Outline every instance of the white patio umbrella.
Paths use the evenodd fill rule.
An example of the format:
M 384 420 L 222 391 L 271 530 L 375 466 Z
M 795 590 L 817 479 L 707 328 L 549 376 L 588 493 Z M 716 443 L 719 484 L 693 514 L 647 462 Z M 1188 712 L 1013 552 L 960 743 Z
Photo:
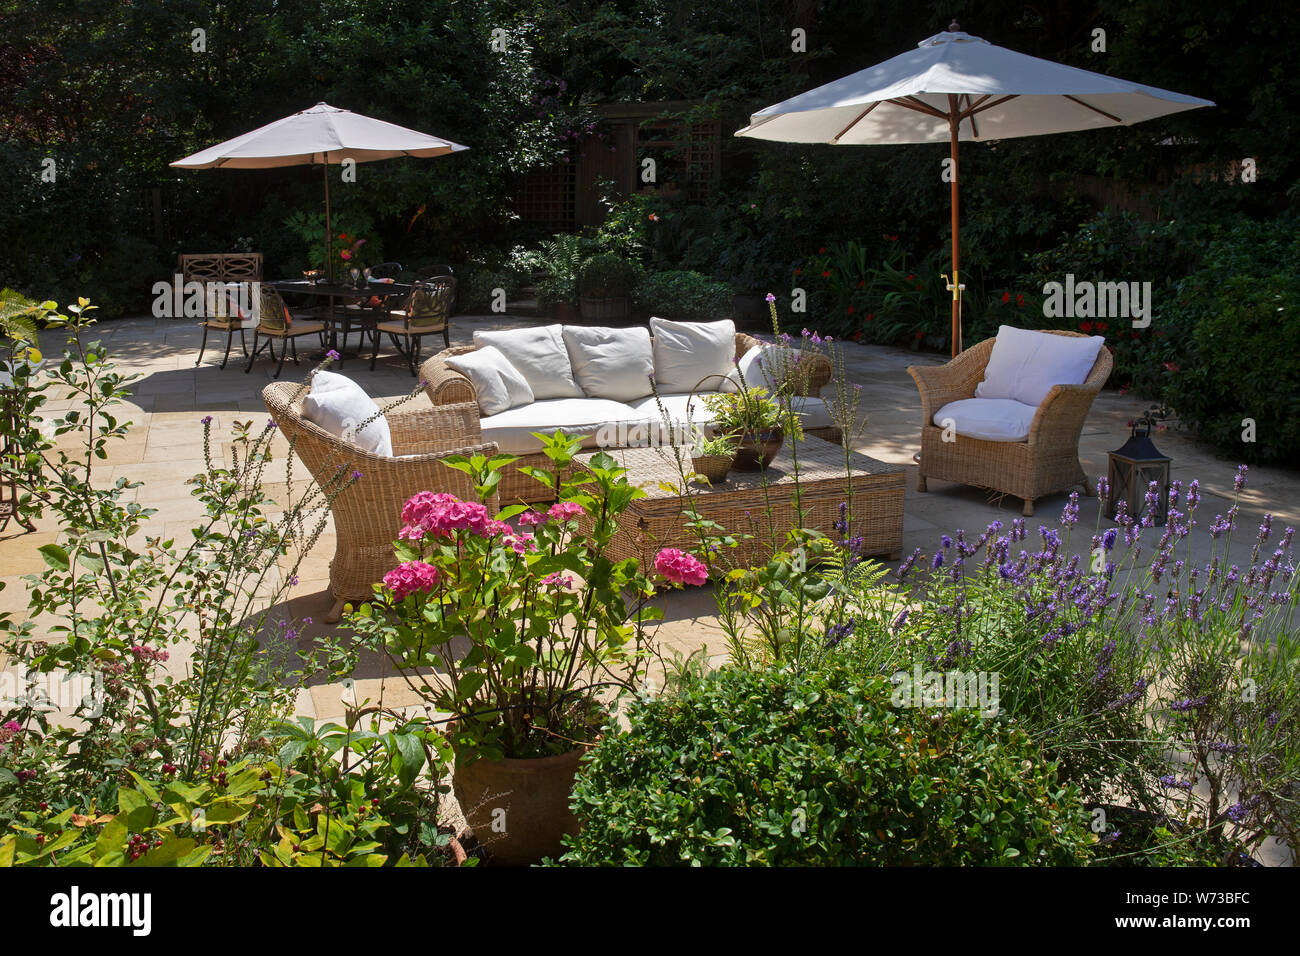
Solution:
M 249 169 L 321 164 L 324 172 L 326 214 L 327 274 L 332 279 L 332 234 L 330 211 L 328 166 L 350 160 L 359 163 L 404 156 L 436 157 L 464 150 L 468 147 L 433 136 L 322 103 L 174 162 L 170 166 L 189 169 L 230 168 Z
M 775 141 L 840 145 L 910 144 L 949 141 L 951 161 L 952 293 L 952 355 L 960 352 L 960 314 L 958 140 L 986 141 L 1079 130 L 1127 126 L 1164 115 L 1215 104 L 1213 102 L 1059 64 L 1006 49 L 966 33 L 954 21 L 947 30 L 919 42 L 918 48 L 754 113 L 749 124 L 734 135 Z

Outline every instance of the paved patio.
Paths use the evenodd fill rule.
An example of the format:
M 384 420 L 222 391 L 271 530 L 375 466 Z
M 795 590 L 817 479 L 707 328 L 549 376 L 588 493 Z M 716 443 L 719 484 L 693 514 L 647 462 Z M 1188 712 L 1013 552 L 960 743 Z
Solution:
M 264 357 L 248 375 L 234 356 L 226 370 L 218 369 L 221 353 L 211 340 L 202 366 L 195 368 L 201 332 L 191 321 L 139 318 L 104 323 L 95 330 L 118 362 L 142 376 L 133 391 L 133 432 L 126 441 L 114 443 L 103 469 L 106 478 L 128 477 L 146 484 L 132 494 L 158 511 L 151 532 L 184 541 L 203 508 L 182 482 L 203 468 L 200 418 L 212 415 L 214 438 L 226 452 L 235 420 L 266 420 L 260 393 L 275 369 Z M 931 480 L 929 494 L 917 493 L 912 455 L 918 448 L 919 400 L 906 368 L 910 364 L 941 364 L 941 356 L 845 343 L 847 377 L 861 385 L 866 423 L 854 445 L 862 453 L 909 468 L 903 539 L 905 556 L 917 547 L 930 552 L 941 533 L 959 528 L 976 533 L 997 517 L 1006 522 L 1020 515 L 1020 499 L 995 500 L 979 490 Z M 1180 432 L 1158 434 L 1159 447 L 1173 457 L 1175 478 L 1202 480 L 1200 549 L 1210 540 L 1203 530 L 1215 513 L 1229 508 L 1236 462 L 1221 460 Z M 705 646 L 712 657 L 725 650 L 707 589 L 662 595 L 665 618 L 656 636 L 666 651 L 688 653 Z M 1243 529 L 1234 547 L 1234 560 L 1248 561 L 1254 526 L 1269 511 L 1279 524 L 1300 521 L 1300 475 L 1279 469 L 1254 468 L 1243 501 Z M 32 534 L 12 523 L 0 534 L 0 609 L 22 615 L 27 607 L 23 575 L 43 570 L 37 548 L 55 539 L 54 524 L 46 518 Z M 1142 398 L 1104 391 L 1095 404 L 1082 437 L 1081 458 L 1090 477 L 1105 474 L 1107 451 L 1120 446 L 1128 433 L 1126 422 L 1148 406 Z M 328 565 L 336 542 L 330 526 L 304 562 L 287 606 L 278 612 L 296 619 L 313 618 L 297 638 L 305 645 L 326 628 L 321 622 L 329 608 Z M 342 371 L 357 380 L 379 403 L 402 396 L 417 385 L 397 356 L 381 352 L 379 367 L 370 373 L 368 359 L 348 362 Z M 417 701 L 399 681 L 385 680 L 381 661 L 369 660 L 356 676 L 355 698 L 403 708 Z M 315 681 L 299 696 L 298 713 L 324 719 L 340 719 L 344 710 L 341 686 Z M 543 321 L 518 314 L 458 319 L 452 344 L 469 344 L 474 329 L 521 327 Z M 1075 550 L 1086 551 L 1098 511 L 1097 499 L 1083 499 Z M 1040 500 L 1030 526 L 1054 524 L 1066 500 L 1064 494 Z M 48 355 L 61 351 L 61 336 L 49 332 L 42 341 Z M 303 375 L 309 363 L 298 368 L 286 365 L 284 377 Z M 168 667 L 184 669 L 184 654 L 174 654 Z M 277 437 L 276 450 L 283 455 L 288 445 Z

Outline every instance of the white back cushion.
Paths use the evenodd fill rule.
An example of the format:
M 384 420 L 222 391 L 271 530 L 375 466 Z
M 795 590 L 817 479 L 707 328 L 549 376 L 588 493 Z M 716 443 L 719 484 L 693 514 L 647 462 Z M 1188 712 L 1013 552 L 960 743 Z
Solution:
M 576 381 L 587 396 L 625 402 L 652 394 L 651 379 L 654 369 L 650 334 L 646 328 L 612 328 L 577 326 L 563 326 L 562 333 Z
M 732 390 L 726 377 L 734 370 L 735 340 L 735 325 L 731 319 L 709 322 L 681 322 L 652 317 L 649 322 L 653 345 L 654 372 L 659 391 L 666 393 L 688 393 L 694 390 L 707 391 Z
M 542 327 L 499 331 L 474 331 L 473 338 L 477 348 L 494 346 L 528 383 L 536 400 L 563 398 L 583 398 L 584 393 L 575 380 L 563 338 L 561 325 L 555 324 Z
M 1055 384 L 1082 385 L 1090 372 L 1105 338 L 1101 336 L 1086 337 L 1057 335 L 1002 325 L 999 330 L 982 382 L 977 385 L 974 397 L 986 399 L 1008 399 L 1037 407 Z
M 734 363 L 730 371 L 728 387 L 720 388 L 719 391 L 738 391 L 741 378 L 748 388 L 761 387 L 765 389 L 771 394 L 775 394 L 777 390 L 774 381 L 775 348 L 767 345 L 757 345 L 750 348 L 739 360 Z
M 495 347 L 489 345 L 467 353 L 447 357 L 447 365 L 466 374 L 475 390 L 481 416 L 493 415 L 533 401 L 534 395 L 526 379 Z
M 357 383 L 338 373 L 321 370 L 314 373 L 309 391 L 303 400 L 303 417 L 335 436 L 367 452 L 388 457 L 392 456 L 391 435 L 389 425 L 376 404 Z M 373 417 L 373 421 L 361 426 Z

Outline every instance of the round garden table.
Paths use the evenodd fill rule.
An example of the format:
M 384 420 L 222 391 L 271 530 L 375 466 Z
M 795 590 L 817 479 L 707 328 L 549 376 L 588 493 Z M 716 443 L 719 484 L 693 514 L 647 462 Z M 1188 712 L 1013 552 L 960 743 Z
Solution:
M 336 311 L 335 301 L 367 303 L 377 298 L 378 302 L 362 308 L 356 315 L 359 327 L 364 331 L 371 329 L 388 308 L 388 301 L 393 298 L 404 298 L 410 293 L 412 285 L 404 283 L 373 280 L 361 288 L 338 280 L 313 282 L 303 279 L 274 281 L 269 284 L 283 295 L 305 295 L 328 298 L 326 321 L 330 330 L 329 336 L 330 348 L 338 352 L 338 332 L 341 324 L 345 345 L 354 319 L 353 311 L 345 307 Z M 354 352 L 339 352 L 341 365 L 344 360 L 358 357 Z M 323 351 L 312 357 L 319 359 L 326 355 Z

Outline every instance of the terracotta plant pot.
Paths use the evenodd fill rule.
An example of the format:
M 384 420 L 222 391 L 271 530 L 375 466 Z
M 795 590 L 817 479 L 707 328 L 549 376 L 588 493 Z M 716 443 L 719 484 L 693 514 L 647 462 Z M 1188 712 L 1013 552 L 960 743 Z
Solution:
M 580 314 L 577 306 L 570 302 L 557 302 L 552 304 L 550 309 L 552 321 L 563 325 L 577 325 L 580 320 Z
M 758 432 L 750 431 L 744 432 L 740 436 L 733 468 L 739 471 L 756 471 L 768 467 L 781 449 L 784 439 L 783 428 L 778 427 Z
M 708 479 L 709 483 L 716 483 L 724 481 L 733 464 L 734 459 L 730 456 L 707 455 L 692 457 L 692 470 Z
M 585 750 L 580 748 L 556 756 L 527 759 L 480 760 L 455 769 L 453 777 L 453 790 L 468 823 L 479 843 L 484 846 L 495 864 L 521 866 L 537 863 L 547 856 L 556 857 L 563 851 L 562 835 L 577 833 L 578 821 L 568 807 L 579 761 Z

